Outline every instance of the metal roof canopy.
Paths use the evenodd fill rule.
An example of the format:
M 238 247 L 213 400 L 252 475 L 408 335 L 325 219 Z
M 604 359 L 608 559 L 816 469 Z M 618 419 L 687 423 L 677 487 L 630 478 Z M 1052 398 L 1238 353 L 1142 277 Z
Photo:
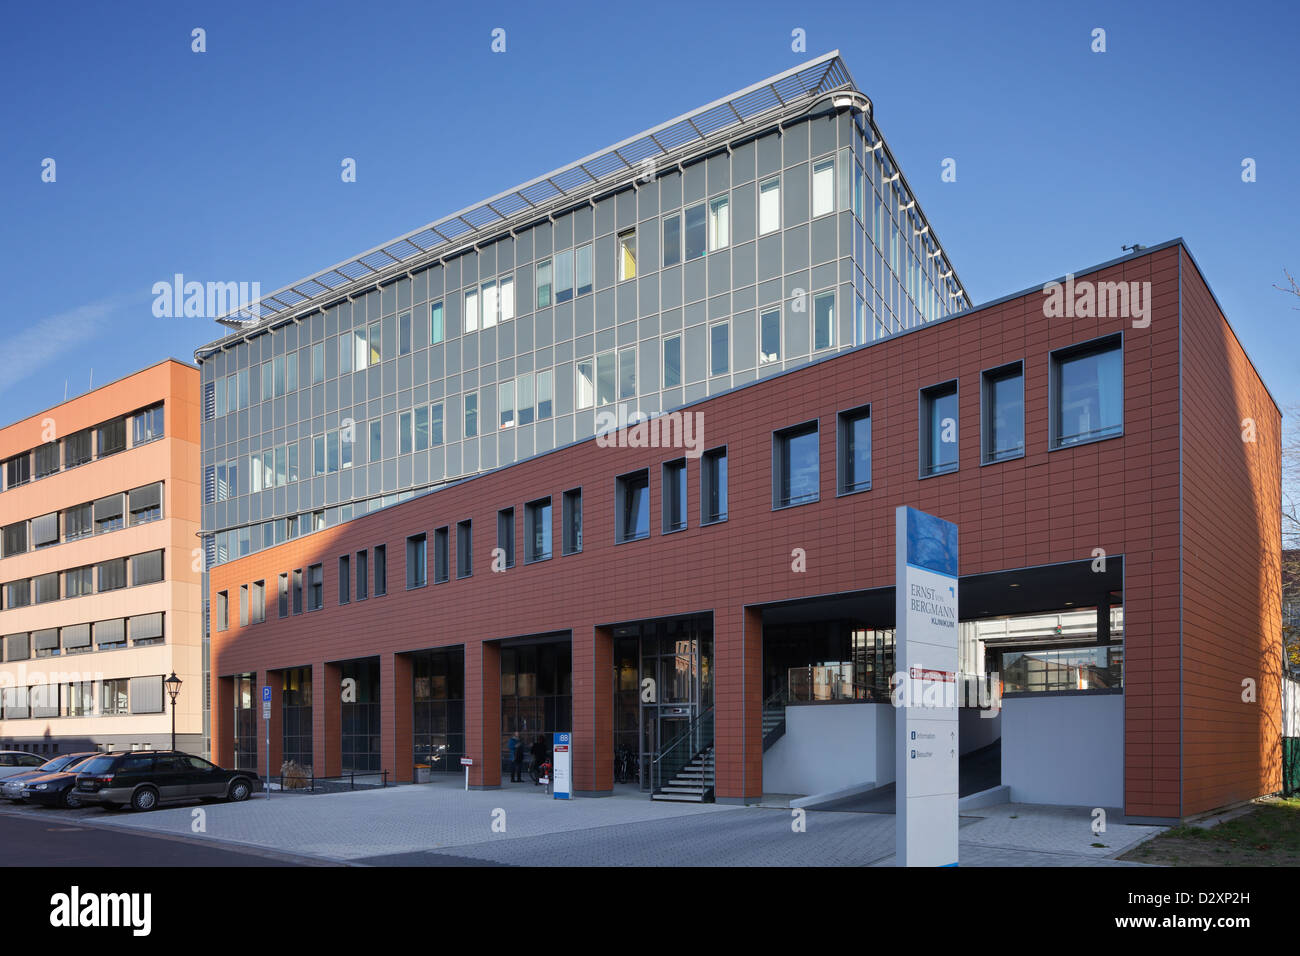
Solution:
M 228 341 L 271 325 L 268 320 L 314 308 L 318 300 L 343 292 L 344 287 L 368 279 L 380 282 L 419 264 L 434 261 L 443 253 L 468 247 L 477 236 L 494 231 L 524 211 L 545 215 L 544 208 L 627 174 L 646 171 L 652 163 L 714 138 L 717 134 L 841 89 L 857 89 L 837 49 L 569 164 L 266 295 L 246 307 L 229 312 L 215 320 L 237 331 L 196 351 L 196 359 L 211 353 Z

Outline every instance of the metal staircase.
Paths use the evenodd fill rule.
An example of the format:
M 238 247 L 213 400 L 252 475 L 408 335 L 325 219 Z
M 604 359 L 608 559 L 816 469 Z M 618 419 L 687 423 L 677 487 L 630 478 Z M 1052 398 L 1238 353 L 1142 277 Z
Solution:
M 763 751 L 766 752 L 778 740 L 784 735 L 786 728 L 786 714 L 785 691 L 783 687 L 765 700 L 763 704 L 762 717 Z
M 691 721 L 684 732 L 665 745 L 651 763 L 652 800 L 690 802 L 712 802 L 715 788 L 714 743 L 714 712 L 711 706 Z

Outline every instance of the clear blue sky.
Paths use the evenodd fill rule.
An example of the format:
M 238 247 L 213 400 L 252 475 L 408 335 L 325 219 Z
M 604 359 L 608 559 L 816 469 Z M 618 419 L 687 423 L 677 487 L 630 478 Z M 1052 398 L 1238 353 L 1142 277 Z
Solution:
M 1279 403 L 1300 402 L 1300 301 L 1274 290 L 1286 267 L 1300 274 L 1300 132 L 1295 121 L 1300 17 L 1294 3 L 908 3 L 613 4 L 376 2 L 175 2 L 7 4 L 0 44 L 0 252 L 4 281 L 0 422 L 15 421 L 87 388 L 124 375 L 169 355 L 185 359 L 223 331 L 208 319 L 157 319 L 151 313 L 151 285 L 178 272 L 202 281 L 260 281 L 264 293 L 835 47 L 875 106 L 876 118 L 975 302 L 983 302 L 1119 255 L 1122 244 L 1185 238 Z M 358 182 L 340 182 L 341 158 L 357 159 Z M 207 53 L 190 52 L 193 27 L 207 30 Z M 939 181 L 944 157 L 957 159 L 957 182 Z M 1241 182 L 1242 158 L 1257 160 L 1258 182 Z M 43 158 L 57 161 L 57 183 L 40 182 Z M 1107 53 L 1089 51 L 1095 27 L 1106 29 Z M 489 49 L 494 27 L 507 30 L 504 55 Z M 790 50 L 794 28 L 806 30 L 807 53 Z

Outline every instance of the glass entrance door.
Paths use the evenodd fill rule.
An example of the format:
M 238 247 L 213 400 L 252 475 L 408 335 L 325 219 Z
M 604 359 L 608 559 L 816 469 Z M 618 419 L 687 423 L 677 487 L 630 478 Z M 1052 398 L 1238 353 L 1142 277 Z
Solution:
M 712 704 L 712 630 L 709 618 L 688 618 L 644 623 L 641 627 L 640 641 L 641 653 L 641 790 L 648 791 L 652 788 L 651 769 L 657 757 L 683 735 L 698 716 Z

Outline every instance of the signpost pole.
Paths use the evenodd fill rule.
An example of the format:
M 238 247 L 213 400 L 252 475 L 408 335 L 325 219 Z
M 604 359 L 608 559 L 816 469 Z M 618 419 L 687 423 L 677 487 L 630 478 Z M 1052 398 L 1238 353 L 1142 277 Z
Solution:
M 269 785 L 271 773 L 270 730 L 270 720 L 272 687 L 265 684 L 262 688 L 262 712 L 265 734 L 266 762 L 266 783 L 264 790 L 269 799 L 270 790 Z
M 958 862 L 958 526 L 905 505 L 896 509 L 896 683 L 893 690 L 896 722 L 896 861 L 898 866 L 956 866 Z
M 460 758 L 460 764 L 464 767 L 465 773 L 465 791 L 468 792 L 469 788 L 469 778 L 470 768 L 473 763 L 473 759 L 470 757 L 464 757 Z

